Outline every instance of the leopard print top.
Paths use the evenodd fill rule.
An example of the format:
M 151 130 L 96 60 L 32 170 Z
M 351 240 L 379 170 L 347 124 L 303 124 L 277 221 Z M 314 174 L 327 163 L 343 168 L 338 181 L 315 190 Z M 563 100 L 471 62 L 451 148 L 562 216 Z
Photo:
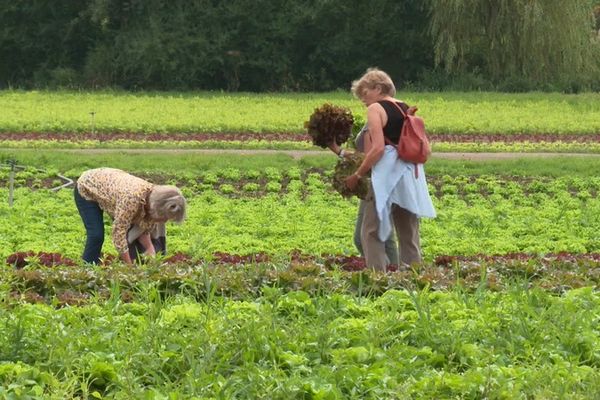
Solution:
M 121 170 L 112 168 L 98 168 L 85 171 L 77 181 L 77 188 L 84 199 L 97 202 L 102 210 L 106 212 L 113 218 L 112 233 L 112 240 L 115 247 L 120 254 L 128 252 L 127 232 L 132 224 L 137 224 L 146 232 L 153 230 L 155 223 L 150 219 L 145 207 L 147 197 L 154 185 L 142 179 L 129 174 Z

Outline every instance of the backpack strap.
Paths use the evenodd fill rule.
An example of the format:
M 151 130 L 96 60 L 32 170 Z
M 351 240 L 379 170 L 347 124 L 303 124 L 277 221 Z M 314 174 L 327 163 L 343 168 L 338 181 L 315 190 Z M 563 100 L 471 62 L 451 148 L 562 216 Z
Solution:
M 394 102 L 391 102 L 401 113 L 404 119 L 408 118 L 407 117 L 406 113 L 398 103 L 399 102 L 392 101 Z M 406 106 L 406 103 L 402 103 L 401 101 L 401 104 L 405 104 Z M 407 107 L 408 109 L 408 104 Z
M 393 101 L 392 103 L 401 113 L 405 122 L 407 119 L 407 114 L 397 102 Z M 414 166 L 415 168 L 415 179 L 418 179 L 419 175 L 418 170 L 418 166 L 415 162 Z M 385 137 L 386 143 L 387 144 L 394 146 L 391 142 L 387 137 Z M 408 110 L 408 105 L 405 104 L 407 103 L 400 103 L 406 105 Z

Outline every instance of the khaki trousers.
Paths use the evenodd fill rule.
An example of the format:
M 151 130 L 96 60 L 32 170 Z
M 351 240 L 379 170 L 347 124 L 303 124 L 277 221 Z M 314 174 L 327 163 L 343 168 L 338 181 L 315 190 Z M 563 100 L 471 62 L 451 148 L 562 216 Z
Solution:
M 379 221 L 376 210 L 375 201 L 371 191 L 364 202 L 364 213 L 361 232 L 361 239 L 367 266 L 376 270 L 385 271 L 390 262 L 386 254 L 385 247 L 385 242 L 381 241 L 378 236 Z M 399 257 L 401 264 L 408 265 L 421 262 L 421 256 L 419 230 L 419 220 L 416 215 L 394 204 L 391 211 L 391 217 L 393 220 L 399 244 Z
M 362 228 L 362 220 L 363 222 L 365 204 L 364 200 L 360 200 L 356 223 L 355 224 L 355 229 L 353 237 L 353 241 L 361 256 L 364 257 L 364 250 L 363 250 L 361 234 Z M 397 245 L 396 235 L 392 234 L 389 239 L 385 243 L 385 251 L 388 258 L 391 264 L 399 265 L 399 257 Z

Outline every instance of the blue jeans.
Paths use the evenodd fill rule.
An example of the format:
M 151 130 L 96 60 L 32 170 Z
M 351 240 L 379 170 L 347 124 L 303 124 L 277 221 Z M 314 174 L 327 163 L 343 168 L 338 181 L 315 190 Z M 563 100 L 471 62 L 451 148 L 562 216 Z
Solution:
M 75 185 L 74 196 L 76 206 L 84 224 L 87 237 L 82 259 L 86 262 L 99 264 L 101 253 L 104 240 L 104 229 L 103 212 L 97 202 L 85 200 L 80 194 L 76 186 Z

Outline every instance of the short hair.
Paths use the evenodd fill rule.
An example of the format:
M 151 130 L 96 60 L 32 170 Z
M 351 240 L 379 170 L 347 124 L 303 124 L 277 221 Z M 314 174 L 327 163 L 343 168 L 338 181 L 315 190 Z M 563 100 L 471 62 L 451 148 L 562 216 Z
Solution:
M 149 205 L 149 212 L 151 219 L 160 220 L 164 219 L 168 220 L 172 220 L 176 222 L 181 222 L 185 219 L 186 213 L 186 200 L 181 192 L 177 187 L 170 185 L 155 185 L 150 193 L 148 199 Z
M 351 90 L 354 96 L 361 99 L 364 89 L 374 89 L 377 87 L 381 87 L 381 93 L 393 97 L 396 93 L 396 88 L 390 76 L 385 72 L 375 67 L 373 68 L 368 68 L 365 74 L 360 78 L 352 82 Z

